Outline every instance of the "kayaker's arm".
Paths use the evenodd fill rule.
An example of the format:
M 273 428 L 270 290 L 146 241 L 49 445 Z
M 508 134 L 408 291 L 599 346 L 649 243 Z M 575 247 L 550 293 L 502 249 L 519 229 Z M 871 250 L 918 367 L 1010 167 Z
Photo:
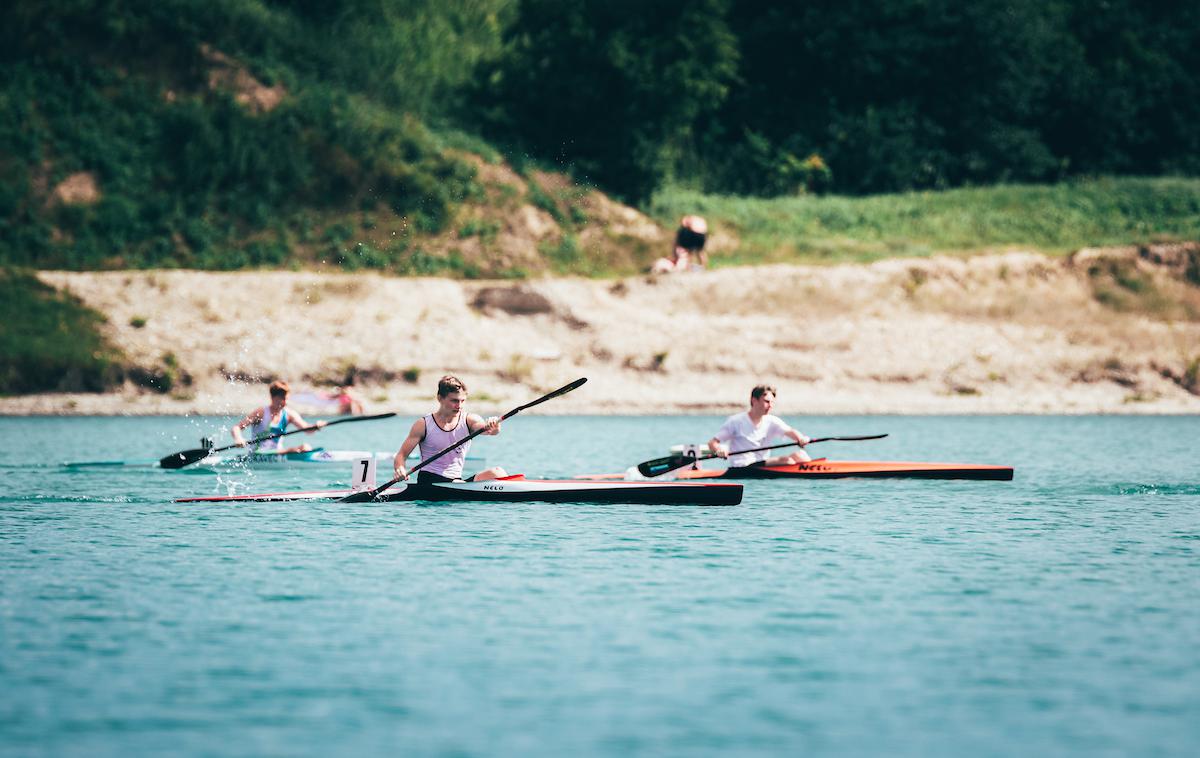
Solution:
M 314 433 L 326 425 L 325 421 L 319 421 L 311 425 L 299 414 L 289 409 L 288 414 L 288 419 L 290 424 L 294 424 L 297 428 L 301 429 L 310 434 Z
M 796 442 L 801 447 L 805 447 L 812 439 L 804 435 L 793 429 L 790 429 L 785 435 Z
M 423 417 L 416 420 L 413 424 L 408 435 L 402 444 L 394 459 L 394 475 L 396 479 L 407 479 L 407 470 L 405 464 L 407 458 L 424 437 L 425 433 L 425 421 Z
M 483 434 L 491 436 L 499 435 L 500 431 L 500 425 L 501 419 L 495 416 L 489 417 L 486 421 L 481 417 L 475 414 L 470 414 L 467 416 L 468 430 L 474 432 L 484 429 Z
M 261 419 L 263 410 L 259 408 L 249 414 L 231 428 L 232 436 L 237 446 L 245 448 L 248 444 L 243 437 L 241 433 L 241 429 L 257 424 Z
M 720 442 L 719 438 L 715 437 L 708 441 L 708 449 L 714 454 L 722 458 L 727 458 L 729 453 L 728 448 Z

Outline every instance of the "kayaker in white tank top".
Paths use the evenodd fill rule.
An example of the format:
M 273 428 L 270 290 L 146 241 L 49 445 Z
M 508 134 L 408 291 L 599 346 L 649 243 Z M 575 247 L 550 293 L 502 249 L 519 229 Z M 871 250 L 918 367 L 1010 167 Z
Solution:
M 269 404 L 260 411 L 257 421 L 249 427 L 252 441 L 266 436 L 285 432 L 289 421 L 288 410 L 285 406 L 275 413 Z M 256 451 L 270 451 L 281 447 L 280 440 L 276 438 L 263 440 L 256 443 L 250 442 L 251 447 Z
M 287 404 L 290 388 L 286 382 L 276 381 L 269 386 L 270 404 L 253 411 L 231 428 L 232 435 L 236 445 L 244 447 L 252 446 L 255 452 L 277 452 L 281 454 L 311 451 L 312 447 L 306 443 L 290 447 L 283 447 L 279 438 L 253 443 L 253 440 L 269 435 L 285 432 L 289 424 L 305 430 L 311 434 L 325 426 L 325 421 L 319 421 L 315 424 L 310 424 L 298 413 L 289 408 Z M 244 440 L 241 429 L 250 429 L 251 441 Z
M 500 434 L 500 418 L 492 417 L 485 420 L 478 415 L 466 412 L 467 388 L 457 377 L 446 375 L 440 380 L 437 393 L 438 409 L 414 422 L 394 459 L 394 471 L 397 479 L 408 479 L 406 460 L 414 448 L 420 447 L 421 460 L 427 459 L 478 431 L 488 435 Z M 419 483 L 453 481 L 462 479 L 464 463 L 471 443 L 469 440 L 417 471 Z M 481 481 L 508 476 L 502 467 L 492 467 L 470 477 L 470 481 Z
M 424 460 L 434 455 L 440 451 L 469 436 L 466 414 L 459 413 L 455 426 L 448 430 L 441 427 L 434 412 L 424 417 L 424 435 L 419 443 L 420 459 Z M 469 440 L 422 469 L 449 479 L 461 479 L 467 452 L 473 442 Z
M 767 451 L 737 456 L 737 452 L 767 446 L 772 438 L 789 438 L 797 442 L 801 448 L 811 440 L 793 429 L 779 418 L 770 414 L 775 401 L 775 387 L 768 385 L 759 385 L 752 389 L 749 410 L 729 417 L 718 432 L 708 443 L 709 450 L 720 456 L 728 458 L 730 467 L 742 467 L 754 465 L 779 466 L 794 464 L 810 460 L 810 456 L 802 449 L 790 454 L 771 457 Z

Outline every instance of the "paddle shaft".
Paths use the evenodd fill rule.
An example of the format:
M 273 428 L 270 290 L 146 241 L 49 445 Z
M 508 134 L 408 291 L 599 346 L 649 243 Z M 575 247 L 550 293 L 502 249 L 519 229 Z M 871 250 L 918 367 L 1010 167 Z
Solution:
M 586 382 L 587 378 L 581 378 L 541 397 L 511 410 L 500 417 L 500 421 L 504 421 L 524 410 L 574 390 Z M 458 448 L 487 430 L 483 427 L 426 459 L 421 461 L 411 469 L 407 470 L 407 476 L 411 474 Z M 400 481 L 404 477 L 396 477 L 381 486 L 367 492 L 354 493 L 344 498 L 339 502 L 363 502 L 376 499 L 379 494 Z
M 393 417 L 398 414 L 392 411 L 387 413 L 364 416 L 355 416 L 329 421 L 324 424 L 324 428 L 342 423 L 383 419 Z M 246 446 L 253 445 L 261 442 L 294 434 L 316 430 L 317 425 L 306 427 L 259 437 L 246 442 Z M 237 444 L 233 444 L 209 450 L 209 453 L 219 452 L 242 446 Z
M 675 455 L 644 462 L 637 466 L 640 473 L 646 476 L 657 476 L 667 472 L 695 462 L 722 457 L 716 453 L 698 457 L 681 455 Z M 857 441 L 878 439 L 888 436 L 887 434 L 861 436 L 835 436 L 811 439 L 805 445 L 827 441 Z M 798 441 L 727 453 L 725 457 L 742 454 L 784 448 L 799 445 Z
M 159 462 L 160 468 L 178 469 L 200 460 L 213 453 L 225 451 L 243 445 L 233 444 L 217 448 L 204 448 L 185 450 L 163 457 Z M 394 412 L 365 416 L 356 416 L 333 420 L 325 423 L 324 427 L 328 427 L 336 424 L 343 423 L 381 419 L 396 416 Z M 256 438 L 246 443 L 247 446 L 301 432 L 314 430 L 319 427 L 313 426 L 271 434 Z
M 857 436 L 835 436 L 811 439 L 805 445 L 827 441 L 857 441 L 879 439 L 887 436 L 887 434 L 879 434 L 881 435 Z M 726 456 L 730 456 L 753 452 L 757 452 L 794 446 L 801 444 L 797 442 L 787 443 L 739 451 L 729 452 Z M 716 454 L 711 454 L 695 458 L 697 461 L 723 457 Z M 691 461 L 691 456 L 682 456 L 687 458 Z

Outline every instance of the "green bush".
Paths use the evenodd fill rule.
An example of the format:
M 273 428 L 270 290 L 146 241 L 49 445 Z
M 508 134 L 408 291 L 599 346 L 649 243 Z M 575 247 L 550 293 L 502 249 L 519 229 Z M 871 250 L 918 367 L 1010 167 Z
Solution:
M 169 0 L 155 4 L 123 0 L 39 3 L 17 0 L 0 33 L 5 69 L 0 94 L 0 263 L 72 268 L 183 266 L 226 269 L 284 265 L 293 255 L 285 236 L 272 227 L 308 212 L 388 208 L 427 232 L 441 231 L 463 199 L 481 196 L 471 165 L 446 153 L 445 141 L 403 110 L 408 104 L 400 87 L 362 88 L 362 75 L 370 69 L 355 55 L 363 50 L 383 51 L 393 41 L 420 38 L 427 51 L 431 45 L 410 16 L 387 4 L 388 26 L 381 28 L 370 3 L 346 2 L 336 16 L 357 31 L 351 43 L 328 45 L 328 26 L 303 9 L 252 0 L 215 0 L 211 4 Z M 263 82 L 284 82 L 288 95 L 269 113 L 255 113 L 222 90 L 209 90 L 202 42 L 236 58 Z M 101 200 L 90 206 L 63 206 L 47 200 L 47 192 L 68 175 L 88 171 L 100 188 Z M 465 81 L 473 64 L 443 50 L 436 70 L 423 63 L 426 81 Z M 464 18 L 479 8 L 422 9 L 424 19 Z M 487 34 L 459 30 L 484 48 Z M 372 74 L 377 83 L 396 75 L 394 69 Z
M 832 183 L 832 173 L 822 158 L 814 152 L 802 159 L 788 149 L 774 144 L 764 136 L 750 130 L 745 130 L 743 140 L 724 152 L 707 175 L 706 185 L 737 194 L 767 197 L 808 193 L 823 193 Z
M 562 238 L 557 244 L 551 243 L 544 243 L 539 249 L 557 272 L 564 273 L 571 272 L 580 265 L 583 256 L 576 237 L 570 234 L 564 234 Z
M 1192 250 L 1187 253 L 1187 260 L 1185 268 L 1185 277 L 1187 281 L 1196 286 L 1200 286 L 1200 251 Z
M 125 358 L 98 333 L 104 317 L 82 306 L 74 297 L 57 293 L 30 274 L 14 270 L 0 269 L 0 393 L 13 394 L 46 391 L 103 391 L 122 381 L 125 373 Z

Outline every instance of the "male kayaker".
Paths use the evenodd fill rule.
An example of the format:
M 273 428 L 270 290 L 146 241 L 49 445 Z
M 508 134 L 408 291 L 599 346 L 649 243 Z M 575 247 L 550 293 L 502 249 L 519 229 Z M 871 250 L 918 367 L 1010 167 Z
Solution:
M 416 420 L 394 459 L 395 477 L 407 480 L 408 474 L 405 463 L 412 450 L 419 445 L 421 460 L 425 460 L 482 428 L 485 435 L 499 435 L 501 418 L 493 416 L 485 420 L 479 415 L 465 412 L 464 406 L 469 395 L 465 384 L 456 377 L 447 374 L 439 380 L 437 392 L 438 410 Z M 417 483 L 462 481 L 463 466 L 472 441 L 468 441 L 417 472 Z M 491 467 L 471 476 L 469 481 L 483 481 L 508 476 L 502 467 Z
M 802 449 L 786 455 L 772 457 L 765 451 L 740 455 L 731 453 L 767 446 L 772 438 L 785 437 L 794 440 L 802 447 L 808 444 L 810 439 L 792 428 L 782 420 L 770 413 L 775 401 L 776 388 L 762 383 L 751 390 L 749 410 L 729 417 L 707 445 L 714 454 L 728 459 L 730 468 L 754 466 L 782 466 L 811 460 L 810 456 Z
M 233 438 L 236 444 L 243 447 L 253 445 L 256 452 L 268 451 L 283 454 L 297 452 L 307 452 L 313 449 L 307 443 L 291 447 L 283 448 L 278 438 L 255 443 L 253 440 L 269 435 L 285 432 L 289 424 L 305 430 L 310 434 L 325 426 L 325 421 L 318 421 L 315 425 L 311 425 L 298 413 L 287 406 L 290 387 L 287 382 L 280 380 L 270 383 L 269 388 L 270 404 L 253 411 L 231 428 Z M 251 441 L 247 442 L 243 437 L 241 430 L 249 427 L 251 431 Z

